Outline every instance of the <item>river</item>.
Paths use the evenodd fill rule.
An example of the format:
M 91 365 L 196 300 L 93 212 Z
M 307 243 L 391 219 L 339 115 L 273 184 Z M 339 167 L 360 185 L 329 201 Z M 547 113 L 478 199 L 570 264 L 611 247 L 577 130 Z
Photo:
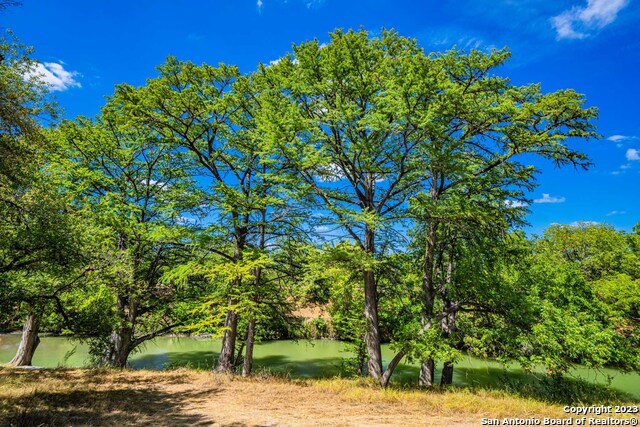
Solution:
M 254 367 L 255 371 L 266 370 L 299 378 L 319 378 L 340 375 L 347 372 L 345 360 L 352 356 L 347 345 L 343 342 L 324 340 L 293 340 L 264 342 L 257 344 L 254 353 Z M 208 338 L 164 336 L 142 345 L 141 350 L 130 357 L 130 366 L 134 369 L 165 369 L 169 367 L 186 366 L 202 369 L 209 369 L 220 348 L 220 341 Z M 454 373 L 454 384 L 465 385 L 498 386 L 505 374 L 512 378 L 525 380 L 533 377 L 516 366 L 510 366 L 507 371 L 499 362 L 471 357 L 465 357 L 457 363 Z M 48 368 L 59 367 L 84 367 L 89 363 L 88 346 L 66 337 L 43 336 L 33 360 L 34 365 Z M 597 383 L 604 383 L 609 375 L 613 378 L 611 386 L 640 400 L 640 373 L 622 373 L 613 369 L 603 369 L 597 372 L 576 366 L 569 375 Z M 0 363 L 7 363 L 15 354 L 20 338 L 18 334 L 0 335 Z M 401 363 L 394 374 L 393 382 L 411 383 L 416 381 L 418 366 Z M 387 362 L 392 356 L 391 349 L 383 345 L 383 357 Z

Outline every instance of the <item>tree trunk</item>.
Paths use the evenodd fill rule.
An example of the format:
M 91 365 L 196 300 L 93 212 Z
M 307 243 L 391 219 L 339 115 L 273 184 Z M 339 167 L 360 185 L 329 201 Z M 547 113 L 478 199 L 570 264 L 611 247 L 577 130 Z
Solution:
M 221 349 L 214 372 L 225 373 L 234 373 L 235 349 L 237 334 L 238 316 L 234 309 L 227 310 L 225 321 L 225 330 L 223 336 Z M 241 263 L 243 258 L 242 251 L 243 251 L 247 232 L 245 228 L 239 226 L 240 217 L 237 212 L 232 212 L 232 216 L 235 224 L 235 244 L 233 261 L 236 263 Z M 236 278 L 232 283 L 229 292 L 231 293 L 240 286 L 240 278 Z M 235 299 L 229 298 L 228 302 L 231 307 L 238 303 Z
M 255 334 L 255 319 L 250 319 L 248 324 L 246 344 L 245 355 L 242 373 L 243 378 L 251 375 L 252 368 L 253 354 Z
M 377 290 L 373 270 L 366 270 L 364 273 L 364 294 L 365 298 L 364 305 L 364 312 L 366 323 L 365 341 L 369 357 L 367 369 L 369 377 L 373 378 L 380 382 L 382 375 L 382 362 L 377 299 Z M 369 227 L 365 227 L 365 233 L 364 248 L 367 253 L 373 255 L 375 246 L 374 237 L 374 232 Z
M 398 353 L 397 353 L 391 361 L 385 370 L 381 378 L 380 383 L 383 388 L 386 388 L 390 380 L 392 374 L 399 363 L 407 352 L 403 349 Z
M 33 356 L 40 342 L 39 335 L 38 337 L 40 317 L 34 313 L 30 313 L 27 317 L 24 325 L 21 340 L 16 355 L 8 364 L 12 366 L 31 366 Z
M 430 326 L 433 314 L 435 295 L 434 272 L 434 264 L 436 240 L 437 223 L 431 222 L 428 227 L 427 232 L 425 248 L 423 282 L 423 290 L 422 313 L 421 321 L 424 333 Z M 428 359 L 422 361 L 419 377 L 419 385 L 424 386 L 432 386 L 434 381 L 434 359 Z
M 132 346 L 132 332 L 130 328 L 119 328 L 118 330 L 112 331 L 108 348 L 101 360 L 101 364 L 104 365 L 115 368 L 125 368 L 130 354 L 133 349 Z
M 243 378 L 251 375 L 253 358 L 253 354 L 255 339 L 255 327 L 256 323 L 255 318 L 250 318 L 248 324 L 246 342 L 246 348 L 242 374 Z M 260 227 L 260 239 L 259 248 L 264 251 L 265 247 L 265 235 L 266 211 L 263 209 L 261 213 L 262 217 L 262 224 Z M 262 268 L 258 266 L 255 270 L 254 286 L 256 287 L 256 295 L 259 294 L 258 288 L 261 286 L 261 282 Z
M 454 254 L 455 242 L 454 240 L 451 245 L 447 268 L 446 279 L 448 288 L 445 292 L 444 301 L 444 310 L 451 310 L 454 304 L 446 295 L 450 290 L 453 283 Z M 442 318 L 441 323 L 441 329 L 445 337 L 449 338 L 455 331 L 455 326 L 457 311 L 452 311 Z M 443 386 L 452 385 L 454 365 L 451 360 L 445 362 L 442 371 L 441 382 L 439 383 Z
M 222 345 L 217 364 L 215 368 L 215 372 L 226 373 L 234 373 L 234 360 L 235 346 L 237 335 L 237 326 L 238 318 L 237 313 L 233 310 L 229 310 L 226 315 L 225 324 L 226 329 L 223 336 Z M 231 305 L 235 305 L 236 301 L 230 298 L 229 303 Z
M 432 386 L 434 383 L 434 378 L 435 364 L 433 359 L 429 359 L 422 362 L 421 367 L 419 378 L 419 386 Z
M 455 324 L 457 312 L 454 311 L 443 318 L 441 322 L 441 326 L 444 336 L 449 337 L 455 330 Z M 445 361 L 442 372 L 441 385 L 451 385 L 452 383 L 454 366 L 451 361 Z M 452 306 L 452 302 L 447 300 L 444 307 L 449 308 Z
M 451 385 L 452 383 L 453 378 L 454 366 L 452 362 L 447 362 L 444 363 L 444 365 L 442 371 L 441 381 L 440 384 L 444 386 L 447 385 Z
M 126 367 L 129 356 L 134 347 L 134 326 L 137 316 L 138 308 L 138 304 L 136 300 L 125 295 L 117 295 L 116 310 L 118 315 L 124 323 L 124 325 L 112 331 L 109 341 L 108 347 L 100 361 L 101 364 L 115 368 L 122 368 Z

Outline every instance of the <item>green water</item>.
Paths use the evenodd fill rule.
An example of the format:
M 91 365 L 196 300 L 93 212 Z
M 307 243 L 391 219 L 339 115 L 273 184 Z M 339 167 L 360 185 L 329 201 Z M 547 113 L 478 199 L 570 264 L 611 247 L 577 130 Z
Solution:
M 301 340 L 299 341 L 276 341 L 257 344 L 254 353 L 254 366 L 256 370 L 264 369 L 300 378 L 315 378 L 336 376 L 346 372 L 345 359 L 352 356 L 346 344 L 338 341 L 318 340 L 311 341 Z M 143 345 L 141 350 L 130 357 L 130 366 L 135 369 L 163 369 L 173 366 L 189 366 L 195 368 L 210 369 L 220 348 L 220 341 L 206 338 L 194 338 L 160 337 Z M 86 345 L 64 337 L 46 337 L 42 338 L 33 360 L 34 365 L 48 368 L 61 366 L 70 367 L 85 367 L 88 363 L 88 349 Z M 464 357 L 456 366 L 454 373 L 454 383 L 460 385 L 476 385 L 498 387 L 507 372 L 501 363 L 470 357 Z M 596 383 L 604 383 L 609 375 L 613 377 L 611 387 L 628 394 L 640 400 L 640 373 L 623 374 L 613 369 L 603 369 L 598 372 L 578 367 L 571 372 L 571 376 Z M 16 334 L 0 335 L 0 363 L 6 363 L 15 355 L 20 337 Z M 415 383 L 418 375 L 418 366 L 401 363 L 394 374 L 393 381 L 407 384 Z M 510 366 L 508 370 L 508 377 L 515 379 L 531 379 L 532 375 L 515 366 Z M 387 347 L 383 345 L 383 357 L 386 364 L 393 355 Z

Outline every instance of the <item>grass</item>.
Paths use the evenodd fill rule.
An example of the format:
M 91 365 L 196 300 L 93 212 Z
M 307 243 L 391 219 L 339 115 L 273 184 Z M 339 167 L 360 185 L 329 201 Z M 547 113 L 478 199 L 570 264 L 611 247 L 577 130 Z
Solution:
M 0 426 L 87 426 L 91 425 L 224 426 L 347 426 L 480 425 L 482 418 L 527 417 L 567 418 L 562 404 L 538 399 L 523 393 L 477 388 L 455 388 L 423 390 L 397 386 L 382 390 L 369 381 L 362 379 L 342 379 L 300 380 L 260 373 L 248 379 L 186 369 L 161 371 L 63 370 L 24 371 L 0 368 Z

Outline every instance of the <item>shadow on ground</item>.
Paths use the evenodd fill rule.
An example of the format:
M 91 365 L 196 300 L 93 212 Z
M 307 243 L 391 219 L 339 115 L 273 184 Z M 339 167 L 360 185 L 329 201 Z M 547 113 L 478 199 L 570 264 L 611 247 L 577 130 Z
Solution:
M 541 373 L 527 372 L 521 369 L 507 369 L 495 367 L 482 367 L 478 368 L 462 367 L 454 367 L 454 386 L 459 388 L 484 389 L 506 392 L 512 395 L 557 404 L 578 404 L 597 405 L 609 403 L 616 404 L 623 402 L 640 402 L 637 397 L 614 388 L 580 379 L 567 377 L 559 378 L 553 378 Z M 419 367 L 408 365 L 401 365 L 394 374 L 392 384 L 405 388 L 415 387 L 419 373 Z M 440 384 L 439 369 L 434 382 Z
M 187 402 L 191 404 L 199 402 L 219 393 L 219 389 L 212 387 L 179 393 L 168 393 L 154 387 L 144 379 L 130 378 L 126 381 L 113 381 L 113 376 L 109 378 L 109 389 L 97 387 L 102 375 L 98 373 L 86 381 L 80 380 L 69 372 L 41 372 L 36 375 L 26 375 L 3 368 L 0 372 L 0 381 L 20 386 L 22 392 L 4 392 L 0 387 L 0 425 L 26 427 L 39 426 L 86 425 L 113 425 L 128 426 L 147 425 L 170 426 L 203 426 L 213 424 L 213 420 L 200 415 L 189 414 L 184 410 Z M 39 382 L 47 385 L 47 389 L 38 387 Z M 234 423 L 229 426 L 240 427 L 245 424 Z
M 639 402 L 638 397 L 601 383 L 596 383 L 577 378 L 566 377 L 560 380 L 551 378 L 540 372 L 529 372 L 513 366 L 507 369 L 497 366 L 484 366 L 478 367 L 456 366 L 454 372 L 454 385 L 461 388 L 484 389 L 507 392 L 514 395 L 552 403 L 569 404 L 579 402 L 586 404 L 596 404 L 628 402 Z M 284 355 L 269 355 L 255 358 L 253 367 L 255 375 L 264 374 L 272 376 L 290 378 L 314 378 L 353 377 L 353 371 L 348 365 L 348 359 L 339 357 L 307 359 L 303 362 L 294 360 Z M 174 352 L 167 355 L 168 364 L 163 368 L 172 368 L 183 367 L 210 370 L 218 353 L 209 351 L 180 353 Z M 404 388 L 416 388 L 419 371 L 417 365 L 400 364 L 392 376 L 392 384 Z M 151 363 L 154 356 L 141 356 L 137 362 L 143 365 Z M 441 365 L 437 370 L 435 381 L 439 385 Z

